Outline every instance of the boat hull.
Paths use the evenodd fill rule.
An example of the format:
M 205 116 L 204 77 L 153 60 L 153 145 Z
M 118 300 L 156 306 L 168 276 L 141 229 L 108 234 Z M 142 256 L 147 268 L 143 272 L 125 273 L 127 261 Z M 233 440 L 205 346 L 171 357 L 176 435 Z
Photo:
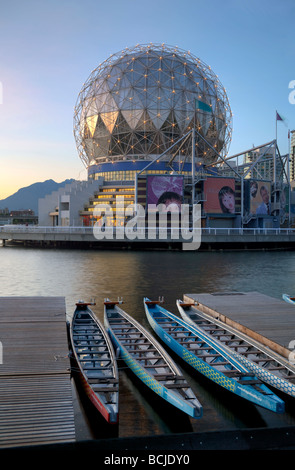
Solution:
M 202 326 L 197 325 L 193 318 L 202 318 L 221 329 L 222 329 L 223 347 L 229 350 L 233 357 L 238 360 L 241 364 L 245 365 L 249 371 L 253 372 L 257 378 L 276 389 L 290 396 L 295 397 L 295 384 L 288 380 L 288 374 L 294 377 L 295 372 L 291 369 L 290 365 L 285 362 L 284 359 L 276 357 L 258 347 L 255 341 L 250 342 L 245 336 L 239 333 L 239 334 L 227 325 L 222 324 L 219 320 L 213 319 L 208 319 L 208 316 L 198 311 L 195 314 L 194 306 L 178 301 L 176 302 L 181 318 L 198 330 L 202 330 Z M 244 356 L 235 350 L 236 346 L 238 340 L 242 340 L 252 351 L 252 356 L 253 360 L 247 358 L 245 353 Z M 286 372 L 286 377 L 281 376 L 270 371 L 265 367 L 260 366 L 259 362 L 268 364 L 271 359 L 273 360 L 275 368 L 279 371 L 284 369 Z M 225 339 L 227 331 L 230 339 L 229 346 L 225 346 Z M 257 352 L 257 358 L 255 355 L 255 349 Z M 215 337 L 214 341 L 219 341 Z M 252 361 L 256 359 L 256 363 Z M 259 355 L 262 354 L 263 358 Z
M 282 296 L 283 300 L 290 304 L 295 305 L 295 298 L 290 296 L 291 295 L 286 294 L 282 294 Z
M 284 402 L 269 390 L 261 383 L 261 388 L 265 394 L 259 392 L 247 384 L 254 380 L 252 375 L 243 365 L 238 363 L 233 357 L 216 346 L 210 339 L 196 331 L 192 325 L 190 325 L 158 305 L 147 305 L 148 299 L 144 299 L 144 304 L 147 318 L 151 326 L 161 339 L 168 346 L 180 357 L 193 368 L 215 383 L 238 396 L 247 400 L 255 404 L 277 413 L 284 413 Z M 174 320 L 180 325 L 186 329 L 188 333 L 202 338 L 207 345 L 219 353 L 236 367 L 245 376 L 242 383 L 238 383 L 234 378 L 230 377 L 219 371 L 214 367 L 199 357 L 191 349 L 191 351 L 164 330 L 155 317 L 161 314 L 170 319 Z
M 168 403 L 193 418 L 201 418 L 202 414 L 202 406 L 198 401 L 196 397 L 194 397 L 194 406 L 187 401 L 182 399 L 158 380 L 143 366 L 127 350 L 114 332 L 110 324 L 108 317 L 107 309 L 105 304 L 105 326 L 112 341 L 118 357 L 118 354 L 133 373 L 150 389 L 156 394 Z M 124 316 L 132 321 L 133 325 L 139 328 L 140 333 L 144 334 L 157 351 L 161 352 L 165 358 L 167 358 L 167 364 L 172 367 L 177 376 L 181 377 L 181 373 L 172 360 L 158 342 L 140 325 L 125 312 L 124 311 Z
M 70 345 L 72 358 L 75 364 L 75 370 L 77 374 L 83 390 L 86 396 L 106 421 L 108 424 L 118 424 L 119 416 L 119 393 L 118 389 L 119 379 L 118 370 L 113 347 L 103 326 L 87 306 L 77 304 L 77 307 L 69 326 Z M 97 332 L 102 336 L 98 346 L 91 346 L 91 349 L 87 348 L 84 343 L 90 342 L 85 339 L 86 333 L 79 334 L 80 340 L 83 344 L 77 344 L 77 334 L 74 333 L 77 315 L 83 313 L 84 319 L 86 315 L 91 323 L 92 327 L 95 326 Z M 109 373 L 105 376 L 99 372 L 105 368 L 102 367 L 85 369 L 85 364 L 88 360 L 80 360 L 81 351 L 86 355 L 91 355 L 95 357 L 96 363 L 102 360 L 102 365 L 106 361 L 105 356 L 107 354 L 112 364 L 109 369 Z M 98 356 L 98 353 L 92 348 L 103 349 L 102 356 Z M 94 336 L 92 331 L 90 336 Z M 90 371 L 90 376 L 86 375 Z M 97 369 L 98 375 L 95 374 Z M 93 384 L 89 383 L 93 380 Z

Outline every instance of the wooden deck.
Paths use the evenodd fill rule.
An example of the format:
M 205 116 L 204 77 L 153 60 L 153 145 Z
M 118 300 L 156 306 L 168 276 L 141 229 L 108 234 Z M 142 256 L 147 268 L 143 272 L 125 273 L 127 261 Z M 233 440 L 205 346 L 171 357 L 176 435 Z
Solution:
M 184 301 L 194 301 L 198 302 L 197 308 L 205 313 L 209 314 L 253 338 L 288 359 L 289 354 L 294 348 L 289 348 L 290 342 L 295 339 L 295 306 L 289 304 L 282 300 L 278 299 L 256 292 L 232 292 L 224 293 L 201 294 L 188 294 L 184 295 Z
M 66 316 L 65 299 L 61 297 L 0 297 L 0 338 L 2 353 L 0 357 L 0 448 L 19 446 L 72 442 L 75 440 L 74 413 L 66 325 Z

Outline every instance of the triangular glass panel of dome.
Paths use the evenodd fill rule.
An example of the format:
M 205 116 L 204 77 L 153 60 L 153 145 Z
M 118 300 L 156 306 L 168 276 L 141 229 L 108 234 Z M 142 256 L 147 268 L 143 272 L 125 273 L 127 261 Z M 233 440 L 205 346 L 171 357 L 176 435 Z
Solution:
M 142 109 L 135 109 L 131 110 L 122 110 L 121 112 L 126 121 L 131 129 L 135 129 L 143 113 Z
M 110 145 L 109 140 L 109 136 L 101 138 L 100 137 L 99 141 L 95 147 L 94 145 L 95 151 L 95 157 L 100 157 L 108 155 L 109 147 Z
M 145 87 L 146 89 L 146 76 L 145 78 L 143 74 L 140 74 L 136 72 L 129 72 L 133 74 L 133 87 L 136 89 L 138 89 L 143 90 Z
M 220 119 L 216 117 L 215 118 L 215 122 L 216 128 L 218 132 L 219 133 L 220 133 L 224 125 L 224 120 Z
M 145 132 L 155 131 L 155 128 L 147 112 L 144 111 L 141 116 L 138 122 L 136 127 L 136 131 L 139 131 L 141 134 L 142 132 L 142 138 L 144 139 Z
M 148 112 L 148 114 L 156 129 L 158 130 L 161 128 L 168 116 L 170 111 L 169 109 L 161 109 L 155 110 L 149 109 Z
M 107 97 L 109 93 L 101 93 L 103 94 L 98 94 L 96 98 L 95 99 L 96 112 L 100 112 L 105 104 L 106 102 Z M 93 112 L 92 114 L 94 114 Z
M 147 88 L 151 88 L 153 87 L 158 88 L 160 84 L 159 81 L 159 79 L 158 72 L 150 70 L 149 70 L 147 74 L 146 81 L 146 86 Z
M 97 114 L 97 104 L 95 98 L 92 98 L 88 100 L 83 110 L 84 115 L 87 117 L 87 116 L 91 116 Z
M 212 113 L 216 114 L 215 113 L 216 109 L 216 100 L 215 96 L 210 96 L 210 102 Z
M 180 130 L 181 131 L 185 130 L 189 124 L 193 119 L 194 115 L 194 112 L 192 111 L 188 112 L 180 110 L 175 110 L 175 118 L 177 123 Z
M 118 88 L 118 93 L 113 93 L 113 99 L 116 104 L 115 108 L 126 109 L 130 109 L 130 99 L 129 101 L 130 94 L 130 90 L 128 89 L 123 89 L 119 90 Z
M 137 91 L 139 90 L 133 89 L 131 93 L 130 94 L 130 98 L 132 102 L 133 108 L 134 109 L 142 109 L 144 106 L 145 95 L 141 95 L 143 94 Z
M 95 131 L 96 126 L 98 118 L 98 117 L 97 113 L 96 115 L 90 116 L 86 118 L 87 124 L 92 138 Z
M 158 88 L 156 87 L 152 87 L 154 88 L 148 88 L 146 94 L 146 105 L 147 109 L 153 109 L 157 110 L 161 105 L 160 101 L 158 98 Z
M 99 94 L 108 93 L 110 90 L 109 84 L 107 79 L 106 79 L 102 81 L 97 81 L 95 87 L 96 85 L 96 97 L 98 93 Z
M 109 94 L 105 94 L 105 100 L 103 104 L 101 105 L 100 110 L 101 113 L 106 113 L 111 112 L 115 109 L 117 108 L 116 104 L 111 93 L 107 93 Z
M 104 123 L 99 114 L 93 138 L 98 139 L 102 138 L 103 137 L 108 137 L 109 139 L 109 132 Z
M 200 113 L 202 112 L 198 113 L 198 119 L 201 127 L 201 131 L 204 136 L 205 137 L 206 137 L 212 121 L 212 115 L 207 113 Z
M 160 77 L 161 82 L 161 86 L 164 87 L 168 87 L 166 88 L 172 89 L 174 86 L 175 82 L 173 76 L 174 78 L 173 72 L 172 74 L 169 72 L 163 72 L 162 70 L 161 75 L 161 79 Z
M 119 88 L 122 89 L 122 88 L 126 88 L 130 89 L 131 87 L 132 76 L 132 72 L 124 72 L 121 76 L 119 81 L 118 79 L 119 84 Z
M 94 144 L 93 139 L 85 139 L 85 145 L 87 154 L 91 159 L 94 155 Z
M 118 116 L 119 111 L 110 111 L 112 112 L 101 113 L 100 116 L 106 127 L 111 134 L 112 132 L 114 127 Z

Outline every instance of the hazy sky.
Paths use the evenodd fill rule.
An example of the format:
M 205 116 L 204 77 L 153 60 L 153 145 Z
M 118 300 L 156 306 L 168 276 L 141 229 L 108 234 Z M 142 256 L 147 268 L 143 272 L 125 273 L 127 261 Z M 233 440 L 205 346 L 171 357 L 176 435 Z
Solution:
M 288 128 L 295 129 L 295 104 L 289 103 L 289 82 L 295 79 L 295 0 L 201 0 L 150 0 L 146 2 L 138 0 L 115 0 L 111 1 L 91 0 L 12 0 L 8 2 L 0 1 L 0 200 L 22 187 L 51 178 L 58 182 L 68 178 L 86 179 L 86 171 L 78 156 L 73 135 L 73 111 L 79 91 L 92 70 L 112 54 L 137 44 L 162 43 L 189 51 L 212 68 L 226 89 L 233 114 L 233 140 L 228 154 L 232 155 L 275 138 L 275 110 L 286 118 L 287 125 L 278 122 L 278 141 L 282 154 L 288 151 Z

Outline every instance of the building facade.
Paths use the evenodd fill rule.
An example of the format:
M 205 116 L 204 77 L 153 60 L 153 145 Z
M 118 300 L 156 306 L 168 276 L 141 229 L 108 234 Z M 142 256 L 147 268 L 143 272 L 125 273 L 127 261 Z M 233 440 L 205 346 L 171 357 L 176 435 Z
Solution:
M 211 68 L 191 53 L 172 46 L 147 44 L 128 48 L 113 55 L 92 71 L 79 93 L 74 113 L 74 134 L 79 156 L 88 173 L 88 186 L 79 192 L 65 191 L 48 198 L 39 204 L 40 223 L 66 225 L 92 225 L 102 219 L 100 208 L 110 206 L 116 215 L 114 224 L 124 225 L 128 218 L 123 210 L 118 211 L 118 201 L 123 201 L 123 207 L 141 204 L 147 213 L 149 207 L 164 201 L 180 201 L 190 206 L 202 204 L 202 226 L 207 227 L 277 227 L 285 223 L 290 204 L 290 195 L 285 183 L 282 159 L 276 159 L 276 178 L 274 178 L 274 148 L 257 148 L 246 152 L 243 161 L 235 164 L 228 160 L 228 154 L 232 131 L 232 115 L 228 98 L 225 89 Z M 295 139 L 293 131 L 292 137 L 294 157 Z

